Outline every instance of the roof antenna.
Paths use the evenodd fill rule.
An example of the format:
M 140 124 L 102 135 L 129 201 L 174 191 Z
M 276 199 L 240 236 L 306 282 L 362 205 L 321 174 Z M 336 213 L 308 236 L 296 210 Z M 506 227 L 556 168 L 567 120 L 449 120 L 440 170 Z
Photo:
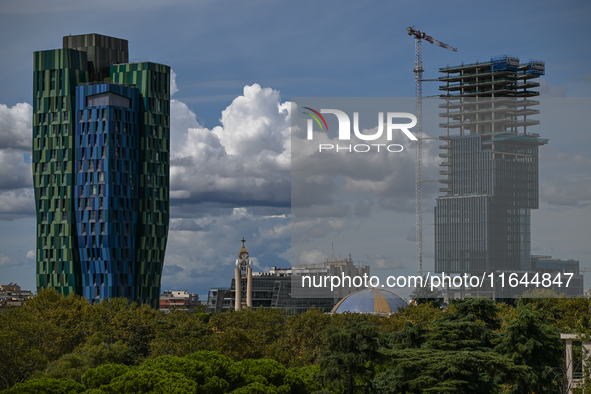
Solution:
M 333 258 L 335 258 L 334 243 L 332 243 L 332 254 L 331 258 L 335 259 Z

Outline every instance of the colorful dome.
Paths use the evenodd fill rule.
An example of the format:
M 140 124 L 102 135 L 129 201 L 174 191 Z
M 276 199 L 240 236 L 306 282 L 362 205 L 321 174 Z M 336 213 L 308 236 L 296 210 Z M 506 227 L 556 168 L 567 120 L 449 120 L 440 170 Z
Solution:
M 408 304 L 397 295 L 389 291 L 375 288 L 371 288 L 352 293 L 344 298 L 332 309 L 331 313 L 343 313 L 347 312 L 358 313 L 387 314 L 396 313 L 399 307 L 405 308 Z

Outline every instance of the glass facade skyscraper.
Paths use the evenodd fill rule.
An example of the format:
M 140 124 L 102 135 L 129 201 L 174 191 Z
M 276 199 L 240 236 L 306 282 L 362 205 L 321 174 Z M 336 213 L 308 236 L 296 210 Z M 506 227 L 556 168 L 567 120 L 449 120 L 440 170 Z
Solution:
M 441 137 L 443 153 L 439 155 L 444 161 L 440 163 L 444 195 L 437 198 L 435 213 L 435 271 L 450 273 L 479 273 L 500 270 L 531 270 L 530 209 L 538 209 L 538 147 L 549 142 L 529 130 L 540 122 L 530 117 L 540 112 L 532 107 L 540 102 L 531 99 L 540 93 L 530 89 L 540 85 L 534 79 L 544 74 L 544 62 L 531 61 L 520 65 L 519 59 L 503 56 L 487 62 L 448 67 L 439 70 L 447 75 L 438 79 L 446 84 L 439 88 L 444 91 L 441 117 L 447 121 L 439 125 L 446 129 L 446 135 Z
M 37 288 L 53 287 L 65 295 L 72 293 L 83 295 L 92 302 L 105 298 L 120 297 L 158 307 L 161 277 L 168 232 L 169 210 L 170 70 L 168 66 L 148 62 L 128 64 L 128 44 L 125 40 L 93 34 L 63 37 L 64 49 L 34 52 L 33 125 L 33 170 L 37 219 Z

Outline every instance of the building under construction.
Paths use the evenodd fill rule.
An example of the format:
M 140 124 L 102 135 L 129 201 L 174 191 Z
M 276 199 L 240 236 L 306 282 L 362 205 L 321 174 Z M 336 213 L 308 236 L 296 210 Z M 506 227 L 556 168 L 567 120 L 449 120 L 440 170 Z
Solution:
M 440 162 L 444 196 L 438 197 L 435 210 L 435 271 L 450 273 L 479 273 L 500 270 L 531 270 L 530 244 L 530 209 L 538 209 L 538 147 L 549 141 L 532 132 L 532 127 L 540 123 L 531 117 L 539 113 L 534 107 L 540 103 L 532 98 L 540 94 L 533 89 L 540 85 L 534 80 L 544 74 L 544 62 L 535 61 L 520 63 L 518 58 L 502 56 L 483 63 L 466 64 L 438 69 L 446 75 L 440 77 L 443 102 L 439 107 L 444 110 L 438 115 L 446 120 L 439 125 L 447 131 L 440 138 L 443 142 Z

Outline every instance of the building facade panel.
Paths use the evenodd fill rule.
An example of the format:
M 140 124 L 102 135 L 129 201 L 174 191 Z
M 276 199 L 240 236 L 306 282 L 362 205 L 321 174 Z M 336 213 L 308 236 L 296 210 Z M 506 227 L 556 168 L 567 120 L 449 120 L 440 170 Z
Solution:
M 435 222 L 435 271 L 450 273 L 459 272 L 463 273 L 484 272 L 490 267 L 490 244 L 488 220 L 491 200 L 490 196 L 480 195 L 481 196 L 452 197 L 439 199 L 436 209 Z
M 168 232 L 169 208 L 169 161 L 170 67 L 149 62 L 128 64 L 128 45 L 126 40 L 94 34 L 64 37 L 64 49 L 34 52 L 33 133 L 33 169 L 37 218 L 37 288 L 54 287 L 62 294 L 78 293 L 92 300 L 120 296 L 157 308 L 163 264 Z
M 89 76 L 89 82 L 99 82 L 110 77 L 110 68 L 112 64 L 124 63 L 128 63 L 128 42 L 127 40 L 95 34 L 87 34 L 83 35 L 67 36 L 63 37 L 63 48 L 73 49 L 87 53 L 87 65 Z
M 88 77 L 86 53 L 67 49 L 59 49 L 35 52 L 33 58 L 33 139 L 32 160 L 37 222 L 37 242 L 36 249 L 37 287 L 55 287 L 64 295 L 76 292 L 80 285 L 80 271 L 76 263 L 78 259 L 75 218 L 75 209 L 72 192 L 74 183 L 73 174 L 74 123 L 73 119 L 75 104 L 75 88 L 79 83 L 86 82 Z
M 139 160 L 141 164 L 138 181 L 138 226 L 136 260 L 145 263 L 138 268 L 137 279 L 142 285 L 138 287 L 137 297 L 148 302 L 158 302 L 164 257 L 168 234 L 169 213 L 170 123 L 170 67 L 150 62 L 114 65 L 110 68 L 113 82 L 120 83 L 134 84 L 140 92 L 139 145 Z
M 139 162 L 139 128 L 137 122 L 139 115 L 139 93 L 135 87 L 104 83 L 76 87 L 76 111 L 77 117 L 76 132 L 75 165 L 77 170 L 74 196 L 77 203 L 76 217 L 83 295 L 91 301 L 115 297 L 125 297 L 133 301 L 135 290 L 135 258 L 137 223 L 137 183 Z

